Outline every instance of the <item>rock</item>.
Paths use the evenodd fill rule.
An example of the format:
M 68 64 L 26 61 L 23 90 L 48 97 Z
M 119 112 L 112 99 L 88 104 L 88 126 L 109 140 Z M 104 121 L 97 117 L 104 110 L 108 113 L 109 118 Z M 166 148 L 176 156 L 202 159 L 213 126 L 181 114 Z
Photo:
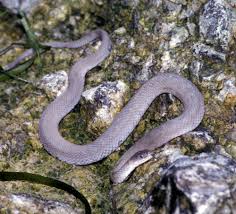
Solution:
M 226 79 L 223 80 L 223 87 L 220 91 L 218 95 L 217 94 L 216 99 L 220 100 L 222 102 L 224 101 L 228 103 L 232 106 L 235 104 L 236 104 L 236 85 L 235 87 L 236 78 L 234 77 Z M 218 80 L 219 82 L 219 79 Z
M 228 139 L 233 141 L 236 142 L 236 128 L 234 128 L 228 132 L 226 136 L 227 136 Z
M 196 0 L 192 0 L 192 1 L 187 3 L 181 12 L 180 16 L 179 17 L 180 19 L 184 19 L 192 17 L 197 14 L 196 13 L 200 10 L 203 3 L 207 2 L 207 0 L 200 0 L 202 1 Z
M 173 56 L 170 55 L 170 51 L 165 51 L 162 56 L 161 59 L 162 66 L 160 72 L 170 71 L 174 71 L 178 73 L 180 70 L 180 64 L 177 64 Z
M 178 47 L 179 46 L 184 43 L 189 36 L 189 34 L 187 30 L 185 29 L 187 28 L 181 27 L 177 27 L 173 29 L 172 32 L 171 41 L 170 39 L 169 45 L 171 49 L 174 48 Z
M 22 156 L 26 150 L 25 147 L 26 147 L 24 143 L 28 138 L 28 137 L 25 132 L 21 131 L 16 131 L 16 132 L 13 139 L 6 140 L 4 141 L 0 140 L 0 160 L 2 161 L 6 161 L 8 157 L 9 158 L 13 158 L 15 156 Z M 9 127 L 4 127 L 6 132 L 7 130 L 8 132 Z M 2 129 L 1 125 L 0 126 Z
M 196 33 L 196 25 L 195 24 L 191 22 L 187 22 L 187 27 L 189 32 L 191 36 L 194 36 Z
M 211 135 L 211 134 L 204 130 L 194 131 L 189 132 L 181 137 L 183 140 L 184 138 L 184 142 L 187 142 L 185 147 L 189 147 L 189 150 L 200 151 L 198 152 L 204 151 L 207 147 L 215 145 L 216 143 L 214 139 Z
M 136 76 L 136 80 L 142 83 L 143 83 L 150 79 L 153 75 L 153 73 L 151 69 L 149 68 L 153 66 L 154 62 L 154 55 L 152 54 L 149 56 L 148 57 L 143 65 L 142 69 L 138 73 Z
M 202 36 L 205 42 L 212 45 L 217 48 L 221 48 L 223 50 L 228 50 L 230 41 L 232 37 L 232 33 L 231 12 L 227 3 L 225 0 L 210 0 L 205 4 L 203 12 L 200 17 L 199 21 L 200 33 Z
M 62 22 L 66 20 L 66 19 L 70 13 L 71 12 L 69 7 L 65 4 L 66 5 L 61 5 L 60 7 L 56 7 L 51 10 L 49 14 L 49 17 L 55 17 L 52 19 L 48 19 L 47 24 L 47 25 L 53 27 L 54 25 L 55 27 L 58 22 Z
M 88 166 L 75 166 L 67 164 L 48 154 L 44 149 L 38 138 L 38 122 L 43 110 L 54 97 L 60 95 L 65 89 L 67 85 L 67 72 L 73 63 L 90 53 L 96 51 L 100 42 L 94 43 L 78 49 L 52 49 L 41 54 L 42 69 L 38 69 L 39 59 L 24 73 L 19 73 L 20 77 L 34 83 L 45 73 L 52 73 L 44 77 L 37 86 L 44 89 L 45 93 L 34 85 L 23 83 L 14 79 L 10 79 L 0 84 L 0 170 L 25 171 L 53 177 L 68 182 L 83 193 L 89 201 L 94 213 L 112 213 L 112 203 L 119 213 L 135 213 L 163 174 L 166 166 L 187 155 L 195 155 L 200 152 L 215 151 L 218 147 L 227 154 L 235 158 L 236 151 L 233 133 L 229 133 L 235 126 L 235 58 L 234 43 L 230 26 L 236 19 L 229 14 L 234 11 L 221 0 L 147 0 L 121 0 L 88 0 L 76 1 L 54 0 L 42 0 L 37 8 L 27 15 L 31 28 L 41 43 L 52 40 L 65 41 L 75 40 L 92 29 L 101 28 L 107 30 L 111 38 L 113 48 L 108 58 L 86 75 L 86 87 L 90 90 L 81 103 L 60 122 L 60 132 L 64 138 L 73 143 L 88 143 L 93 141 L 111 121 L 114 114 L 122 108 L 127 98 L 124 88 L 130 88 L 133 94 L 146 81 L 160 72 L 174 72 L 186 77 L 196 85 L 204 96 L 205 108 L 206 112 L 201 126 L 197 129 L 183 136 L 178 137 L 156 151 L 156 159 L 138 167 L 127 181 L 114 187 L 113 198 L 109 194 L 111 188 L 110 179 L 110 172 L 118 159 L 133 143 L 151 129 L 175 117 L 181 113 L 180 102 L 168 95 L 163 95 L 155 100 L 145 114 L 137 127 L 121 147 L 119 151 L 115 152 L 103 160 Z M 36 191 L 46 201 L 56 199 L 60 203 L 67 203 L 68 195 L 54 189 L 50 192 L 44 187 L 33 184 L 22 186 L 22 182 L 0 184 L 0 191 L 14 194 L 16 186 L 20 186 L 17 190 L 20 194 L 26 192 L 32 199 Z M 1 34 L 0 41 L 1 50 L 14 42 L 26 42 L 24 33 L 18 24 L 18 16 L 6 14 L 1 16 L 0 27 Z M 0 62 L 1 66 L 10 62 L 22 53 L 23 48 L 16 46 L 1 57 Z M 74 198 L 68 201 L 76 208 L 80 210 L 81 206 L 74 205 Z M 179 201 L 180 207 L 185 206 L 186 201 Z M 236 32 L 234 23 L 234 38 Z M 95 120 L 99 121 L 95 127 Z
M 127 6 L 134 8 L 137 7 L 140 2 L 140 0 L 122 0 L 120 1 L 122 5 Z
M 185 0 L 169 0 L 167 1 L 172 2 L 178 4 L 186 5 L 187 3 L 187 1 Z
M 120 81 L 114 82 L 105 82 L 98 86 L 85 91 L 82 94 L 82 101 L 81 99 L 82 107 L 82 111 L 87 119 L 87 125 L 88 131 L 92 133 L 101 134 L 111 123 L 113 119 L 117 112 L 121 110 L 125 102 L 128 90 L 127 86 L 124 82 Z M 59 72 L 52 73 L 44 76 L 39 83 L 39 87 L 44 89 L 50 94 L 54 94 L 58 96 L 66 90 L 68 83 L 68 79 L 66 71 L 57 71 Z
M 228 154 L 231 156 L 232 156 L 232 158 L 236 159 L 236 145 L 234 141 L 233 143 L 229 143 L 225 149 L 225 150 L 227 153 Z
M 62 70 L 60 71 L 59 71 L 45 75 L 38 83 L 39 87 L 44 89 L 48 92 L 53 94 L 57 94 L 55 95 L 58 96 L 63 93 L 66 89 L 68 85 L 68 77 L 66 72 Z
M 236 158 L 236 128 L 234 128 L 230 129 L 225 135 L 225 139 L 226 138 L 228 142 L 226 147 L 225 149 L 227 153 L 231 155 L 235 160 Z
M 198 155 L 191 158 L 189 157 L 184 157 L 177 160 L 166 169 L 163 171 L 161 179 L 151 191 L 145 200 L 140 212 L 141 213 L 159 213 L 160 211 L 164 213 L 182 213 L 211 214 L 220 213 L 222 214 L 233 213 L 236 209 L 235 197 L 236 193 L 236 181 L 235 183 L 236 176 L 235 172 L 236 168 L 236 162 L 232 159 L 225 156 L 214 154 L 208 154 L 204 154 Z
M 157 8 L 162 4 L 162 0 L 149 0 L 149 3 L 151 7 L 156 7 Z
M 160 165 L 165 165 L 167 161 L 172 162 L 179 158 L 183 156 L 180 149 L 176 146 L 171 145 L 167 145 L 162 148 L 156 152 L 156 159 L 146 163 L 136 169 L 130 178 L 125 182 L 121 184 L 113 186 L 112 190 L 111 199 L 115 206 L 112 208 L 115 210 L 119 210 L 120 213 L 138 213 L 138 209 L 143 203 L 143 201 L 147 195 L 147 190 L 151 189 L 158 179 L 160 174 Z
M 82 96 L 83 100 L 82 111 L 86 115 L 88 131 L 95 134 L 99 135 L 110 125 L 114 118 L 117 113 L 121 110 L 124 105 L 126 98 L 128 90 L 127 86 L 124 82 L 120 81 L 114 82 L 105 82 L 98 86 L 90 89 L 83 92 Z
M 0 0 L 0 2 L 3 6 L 7 8 L 13 13 L 18 14 L 20 10 L 26 13 L 30 12 L 33 8 L 37 6 L 41 0 Z
M 175 2 L 166 0 L 164 1 L 163 2 L 163 7 L 164 11 L 168 11 L 171 15 L 173 17 L 177 16 L 180 12 L 182 8 L 182 5 L 178 3 L 180 2 Z
M 192 74 L 199 79 L 201 71 L 203 64 L 202 62 L 195 60 L 194 59 L 191 63 L 189 68 Z
M 73 214 L 84 213 L 84 209 L 75 208 L 70 205 L 69 204 L 57 201 L 42 199 L 38 197 L 34 196 L 31 196 L 27 194 L 9 194 L 5 195 L 1 194 L 0 197 L 1 202 L 0 211 L 1 213 L 5 213 L 6 211 L 12 213 L 37 213 L 41 212 L 39 213 L 53 214 L 57 213 L 59 214 L 68 213 Z
M 217 51 L 213 48 L 207 45 L 200 43 L 195 43 L 193 47 L 193 51 L 196 56 L 201 57 L 208 57 L 213 60 L 219 60 L 217 61 L 225 62 L 226 59 L 226 55 L 223 53 Z
M 117 29 L 113 32 L 116 33 L 118 35 L 124 35 L 126 33 L 126 29 L 123 27 L 121 27 Z

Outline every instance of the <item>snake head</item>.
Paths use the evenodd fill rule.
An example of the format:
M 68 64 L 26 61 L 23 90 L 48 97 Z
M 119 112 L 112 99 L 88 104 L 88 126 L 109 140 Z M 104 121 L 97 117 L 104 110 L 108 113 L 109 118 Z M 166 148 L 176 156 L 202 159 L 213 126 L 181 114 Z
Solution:
M 152 152 L 151 152 L 148 150 L 141 150 L 143 151 L 139 151 L 134 154 L 130 159 L 129 161 L 133 162 L 133 164 L 136 163 L 137 165 L 137 166 L 147 161 L 148 159 L 149 161 L 151 157 L 152 159 Z
M 137 167 L 142 164 L 148 161 L 153 158 L 153 152 L 148 150 L 137 151 L 134 155 L 133 154 L 129 160 L 128 160 L 121 166 L 117 169 L 116 166 L 112 173 L 111 178 L 111 179 L 114 185 L 115 184 L 121 183 L 126 180 L 127 180 L 132 171 Z

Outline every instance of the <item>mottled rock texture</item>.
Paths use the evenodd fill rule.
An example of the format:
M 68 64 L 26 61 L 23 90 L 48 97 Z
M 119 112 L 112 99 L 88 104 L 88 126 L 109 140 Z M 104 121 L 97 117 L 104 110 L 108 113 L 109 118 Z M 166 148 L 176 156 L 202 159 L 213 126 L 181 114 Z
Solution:
M 3 55 L 2 49 L 15 42 L 27 43 L 26 35 L 20 24 L 19 17 L 9 12 L 17 13 L 19 7 L 26 12 L 32 30 L 40 42 L 52 40 L 68 41 L 77 39 L 85 32 L 99 27 L 107 30 L 113 43 L 113 50 L 106 60 L 87 74 L 85 89 L 91 92 L 92 101 L 87 97 L 60 123 L 60 131 L 64 138 L 74 143 L 84 144 L 96 139 L 99 134 L 111 121 L 116 111 L 120 110 L 127 101 L 144 82 L 160 72 L 174 72 L 191 80 L 203 94 L 205 103 L 205 114 L 202 122 L 197 129 L 172 141 L 156 151 L 155 159 L 139 167 L 125 183 L 115 186 L 110 183 L 110 172 L 118 159 L 133 143 L 151 129 L 179 115 L 183 107 L 173 95 L 162 95 L 154 101 L 136 128 L 119 150 L 98 163 L 87 166 L 73 166 L 60 161 L 47 153 L 43 148 L 38 137 L 38 122 L 44 107 L 65 89 L 67 82 L 67 73 L 74 62 L 99 47 L 99 42 L 88 45 L 78 50 L 60 49 L 51 49 L 41 54 L 29 69 L 16 73 L 25 82 L 12 78 L 5 78 L 0 85 L 0 170 L 9 171 L 25 171 L 40 174 L 62 180 L 72 185 L 86 196 L 94 213 L 137 213 L 153 189 L 157 185 L 167 168 L 176 160 L 183 157 L 187 158 L 192 169 L 198 169 L 200 162 L 194 162 L 191 156 L 197 157 L 202 153 L 207 153 L 209 158 L 198 157 L 204 164 L 202 172 L 193 177 L 170 180 L 172 187 L 179 187 L 178 193 L 185 189 L 177 184 L 188 181 L 189 187 L 200 187 L 208 182 L 207 178 L 211 178 L 210 172 L 219 173 L 209 185 L 219 183 L 223 185 L 221 191 L 214 185 L 207 193 L 213 193 L 218 190 L 223 194 L 214 195 L 214 203 L 209 202 L 210 196 L 198 192 L 199 200 L 192 201 L 192 195 L 196 189 L 189 188 L 184 201 L 182 196 L 175 199 L 181 207 L 187 204 L 195 207 L 193 211 L 188 206 L 184 211 L 194 213 L 201 208 L 200 198 L 207 198 L 203 201 L 206 208 L 221 205 L 221 214 L 229 213 L 236 201 L 232 187 L 227 193 L 227 182 L 232 180 L 231 187 L 235 186 L 232 171 L 223 162 L 213 164 L 212 160 L 220 160 L 217 155 L 225 155 L 231 164 L 236 157 L 235 131 L 236 127 L 236 67 L 235 48 L 236 16 L 234 1 L 228 0 L 121 0 L 86 0 L 76 1 L 53 0 L 29 1 L 0 1 L 8 10 L 0 6 L 0 63 L 2 67 L 13 60 L 23 52 L 23 46 L 15 45 Z M 2 205 L 4 209 L 9 207 L 7 202 L 25 201 L 24 211 L 29 204 L 39 213 L 43 213 L 51 202 L 58 208 L 55 201 L 66 207 L 67 213 L 80 212 L 84 206 L 75 202 L 74 198 L 61 191 L 33 184 L 18 182 L 0 182 L 0 191 L 5 193 L 0 200 L 6 201 L 6 205 Z M 89 124 L 95 125 L 96 114 L 103 108 L 107 110 L 94 130 Z M 157 213 L 166 213 L 169 204 L 163 203 L 155 208 Z M 24 10 L 22 5 L 28 5 L 33 2 L 33 7 Z M 33 206 L 38 197 L 44 201 L 39 201 L 40 206 Z M 11 206 L 15 213 L 22 211 L 21 209 Z M 170 213 L 181 212 L 176 207 Z M 208 212 L 217 213 L 213 208 Z M 12 197 L 16 193 L 21 196 Z M 162 190 L 165 194 L 171 192 Z
M 209 0 L 204 6 L 203 12 L 200 16 L 199 22 L 200 32 L 206 42 L 224 50 L 228 48 L 228 45 L 232 37 L 232 32 L 231 34 L 232 26 L 231 16 L 232 11 L 230 9 L 228 5 L 228 2 L 224 0 Z
M 183 157 L 177 160 L 166 169 L 162 171 L 163 175 L 160 180 L 144 201 L 144 204 L 140 210 L 140 213 L 156 213 L 162 210 L 162 213 L 195 213 L 199 214 L 210 213 L 208 214 L 217 213 L 233 213 L 236 208 L 236 203 L 235 199 L 236 193 L 236 185 L 235 180 L 236 176 L 235 172 L 236 166 L 236 161 L 232 160 L 232 159 L 222 155 L 201 153 L 201 155 L 190 157 Z

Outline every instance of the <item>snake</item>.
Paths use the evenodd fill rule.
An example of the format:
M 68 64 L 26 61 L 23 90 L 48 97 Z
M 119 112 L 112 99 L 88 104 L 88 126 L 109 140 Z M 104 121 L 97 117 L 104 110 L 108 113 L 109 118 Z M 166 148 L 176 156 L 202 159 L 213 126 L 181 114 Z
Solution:
M 195 129 L 200 123 L 204 115 L 204 100 L 202 95 L 198 89 L 192 82 L 176 73 L 159 73 L 143 84 L 120 112 L 116 114 L 111 124 L 104 133 L 99 136 L 96 140 L 87 144 L 80 145 L 72 143 L 63 138 L 59 131 L 59 124 L 64 117 L 77 105 L 81 97 L 84 88 L 86 73 L 103 61 L 108 57 L 112 49 L 112 43 L 107 32 L 101 29 L 97 29 L 89 32 L 76 41 L 62 42 L 53 41 L 41 44 L 54 48 L 78 48 L 95 41 L 100 41 L 100 47 L 94 52 L 92 52 L 85 57 L 81 58 L 72 65 L 68 75 L 68 85 L 67 89 L 47 106 L 43 112 L 39 121 L 39 137 L 41 142 L 48 153 L 57 158 L 70 164 L 79 165 L 88 165 L 100 161 L 118 149 L 138 124 L 142 117 L 156 97 L 162 94 L 167 93 L 172 94 L 180 100 L 183 105 L 183 111 L 179 116 L 164 123 L 148 132 L 131 146 L 122 156 L 116 164 L 111 173 L 111 181 L 115 184 L 121 183 L 127 179 L 135 168 L 148 161 L 154 157 L 155 150 L 175 138 Z M 15 66 L 24 59 L 34 54 L 34 49 L 28 49 L 13 62 L 5 66 L 9 69 Z

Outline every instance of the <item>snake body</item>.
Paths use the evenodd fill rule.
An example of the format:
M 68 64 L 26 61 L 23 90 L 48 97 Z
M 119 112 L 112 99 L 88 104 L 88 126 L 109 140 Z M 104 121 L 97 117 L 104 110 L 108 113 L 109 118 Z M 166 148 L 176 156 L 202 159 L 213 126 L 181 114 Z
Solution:
M 196 87 L 188 80 L 174 73 L 162 73 L 157 75 L 145 83 L 135 94 L 121 112 L 117 114 L 109 128 L 99 137 L 94 141 L 85 145 L 77 145 L 69 142 L 62 137 L 58 130 L 58 126 L 63 117 L 69 113 L 79 101 L 84 88 L 85 76 L 87 72 L 105 59 L 109 54 L 111 50 L 111 42 L 108 35 L 105 31 L 98 29 L 87 34 L 79 40 L 72 42 L 50 42 L 43 44 L 51 47 L 60 48 L 77 48 L 95 40 L 101 40 L 100 48 L 95 52 L 77 61 L 72 67 L 69 73 L 69 83 L 68 87 L 64 93 L 47 106 L 42 115 L 39 124 L 39 131 L 40 141 L 48 152 L 59 159 L 71 164 L 80 165 L 87 165 L 105 158 L 119 147 L 129 135 L 136 126 L 145 112 L 156 97 L 164 93 L 170 93 L 177 97 L 182 103 L 184 107 L 182 114 L 176 118 L 168 121 L 158 127 L 153 129 L 136 142 L 120 159 L 111 174 L 111 180 L 115 183 L 119 183 L 125 180 L 130 173 L 138 166 L 143 163 L 152 158 L 153 150 L 161 146 L 174 138 L 190 131 L 197 127 L 203 118 L 204 110 L 204 104 L 202 95 Z M 32 55 L 33 51 L 28 50 L 14 62 L 7 67 L 13 67 L 26 57 Z

